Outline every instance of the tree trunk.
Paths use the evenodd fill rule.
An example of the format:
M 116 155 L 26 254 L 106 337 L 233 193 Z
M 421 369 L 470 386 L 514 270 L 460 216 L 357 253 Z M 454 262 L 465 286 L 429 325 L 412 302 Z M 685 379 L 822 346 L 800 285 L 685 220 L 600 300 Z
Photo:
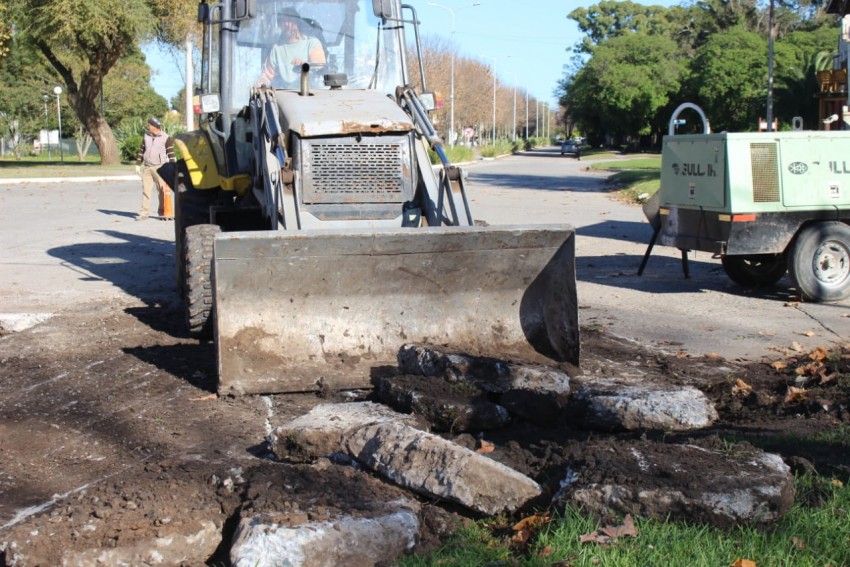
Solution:
M 100 155 L 102 165 L 113 165 L 121 163 L 116 139 L 109 125 L 103 118 L 95 106 L 82 97 L 70 97 L 77 117 L 91 136 L 93 141 L 97 147 Z

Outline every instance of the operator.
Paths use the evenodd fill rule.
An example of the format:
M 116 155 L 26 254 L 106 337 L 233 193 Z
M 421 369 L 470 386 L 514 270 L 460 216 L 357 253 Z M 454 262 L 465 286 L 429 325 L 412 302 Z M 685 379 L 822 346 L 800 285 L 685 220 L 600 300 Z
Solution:
M 140 221 L 148 218 L 152 187 L 156 184 L 159 201 L 160 218 L 164 220 L 170 220 L 174 218 L 166 211 L 166 192 L 171 190 L 168 184 L 162 177 L 160 171 L 164 164 L 172 164 L 176 162 L 174 148 L 173 139 L 162 130 L 161 122 L 155 118 L 149 118 L 147 125 L 147 132 L 144 136 L 140 150 L 137 157 L 136 172 L 142 178 L 143 188 L 143 194 L 141 210 L 135 218 Z
M 281 43 L 274 45 L 268 58 L 264 64 L 263 72 L 258 83 L 287 87 L 296 87 L 300 80 L 300 67 L 304 62 L 313 65 L 326 64 L 326 59 L 323 47 L 319 39 L 305 34 L 302 29 L 304 21 L 294 9 L 288 7 L 280 15 L 278 21 L 282 31 Z

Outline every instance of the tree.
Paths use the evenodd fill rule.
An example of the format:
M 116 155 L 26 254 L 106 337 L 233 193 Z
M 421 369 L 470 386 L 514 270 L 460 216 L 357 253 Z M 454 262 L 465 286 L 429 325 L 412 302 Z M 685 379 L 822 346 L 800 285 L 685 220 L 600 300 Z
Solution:
M 767 41 L 758 34 L 740 29 L 716 33 L 699 49 L 692 65 L 692 78 L 696 82 L 694 91 L 699 98 L 698 102 L 711 121 L 713 130 L 748 131 L 755 129 L 760 112 L 764 112 L 766 98 L 767 58 Z
M 796 116 L 802 116 L 804 127 L 816 129 L 819 116 L 819 105 L 816 96 L 820 89 L 816 72 L 832 68 L 836 42 L 836 29 L 832 26 L 808 31 L 797 31 L 789 34 L 776 44 L 776 69 L 775 110 L 780 122 L 789 123 Z
M 596 139 L 603 133 L 620 138 L 626 138 L 657 133 L 660 127 L 657 120 L 661 110 L 669 106 L 671 98 L 680 88 L 685 66 L 675 42 L 668 37 L 647 35 L 642 33 L 630 33 L 609 39 L 594 48 L 592 56 L 570 81 L 563 82 L 564 94 L 562 104 L 567 107 L 583 132 Z
M 10 19 L 15 25 L 17 42 L 35 47 L 58 75 L 64 84 L 69 104 L 85 130 L 91 135 L 100 152 L 102 164 L 118 163 L 119 155 L 115 137 L 99 106 L 105 78 L 123 56 L 138 50 L 139 43 L 156 36 L 173 41 L 186 31 L 195 12 L 195 2 L 187 0 L 7 0 Z
M 680 26 L 677 22 L 681 17 L 682 8 L 667 8 L 660 6 L 649 6 L 628 1 L 605 0 L 587 8 L 578 8 L 569 13 L 567 17 L 575 21 L 580 29 L 586 36 L 577 51 L 590 54 L 594 45 L 600 45 L 609 39 L 635 33 L 654 36 L 659 35 L 673 36 Z

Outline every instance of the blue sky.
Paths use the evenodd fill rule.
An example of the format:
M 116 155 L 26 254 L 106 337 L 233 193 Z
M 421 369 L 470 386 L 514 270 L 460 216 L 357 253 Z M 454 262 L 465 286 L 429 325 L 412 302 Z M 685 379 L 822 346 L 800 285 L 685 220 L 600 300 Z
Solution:
M 477 59 L 491 67 L 495 61 L 496 74 L 504 85 L 512 86 L 515 80 L 519 88 L 527 90 L 532 96 L 556 106 L 557 100 L 553 93 L 572 55 L 568 50 L 582 38 L 574 22 L 567 19 L 567 14 L 575 8 L 593 5 L 597 1 L 531 0 L 438 0 L 441 7 L 429 5 L 428 0 L 407 0 L 415 8 L 421 22 L 422 39 L 439 35 L 451 41 L 452 11 L 454 15 L 454 42 L 460 55 Z M 157 92 L 169 99 L 177 93 L 184 81 L 184 63 L 182 54 L 165 52 L 150 46 L 146 51 L 149 62 L 154 69 L 152 83 Z M 670 6 L 679 2 L 672 0 L 636 0 L 640 3 Z

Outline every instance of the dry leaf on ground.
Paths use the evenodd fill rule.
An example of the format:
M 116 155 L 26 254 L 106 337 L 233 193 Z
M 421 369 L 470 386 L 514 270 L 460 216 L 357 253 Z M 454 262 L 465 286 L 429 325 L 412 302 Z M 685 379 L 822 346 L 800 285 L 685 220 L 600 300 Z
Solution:
M 803 388 L 793 387 L 795 386 L 789 386 L 784 402 L 785 403 L 795 403 L 803 401 L 807 398 L 807 390 Z
M 735 384 L 732 388 L 732 394 L 736 396 L 740 395 L 745 397 L 750 395 L 752 391 L 752 386 L 748 384 L 741 379 L 737 379 Z
M 491 442 L 481 439 L 480 442 L 480 446 L 476 449 L 476 453 L 482 454 L 486 454 L 494 452 L 495 448 L 495 444 Z
M 612 538 L 616 538 L 628 536 L 635 537 L 639 534 L 635 526 L 631 515 L 627 515 L 621 525 L 616 527 L 610 526 L 603 527 L 601 530 L 604 534 Z
M 618 538 L 629 536 L 634 537 L 638 537 L 638 531 L 632 519 L 631 515 L 627 515 L 624 519 L 622 524 L 618 526 L 606 526 L 601 528 L 595 532 L 581 535 L 580 538 L 580 543 L 597 543 L 606 544 Z
M 551 517 L 547 514 L 527 516 L 512 526 L 512 530 L 516 533 L 512 536 L 511 541 L 515 543 L 524 543 L 529 540 L 534 533 L 549 522 Z
M 213 393 L 214 394 L 210 394 L 198 397 L 190 398 L 190 401 L 210 401 L 215 400 L 217 399 L 217 395 Z

